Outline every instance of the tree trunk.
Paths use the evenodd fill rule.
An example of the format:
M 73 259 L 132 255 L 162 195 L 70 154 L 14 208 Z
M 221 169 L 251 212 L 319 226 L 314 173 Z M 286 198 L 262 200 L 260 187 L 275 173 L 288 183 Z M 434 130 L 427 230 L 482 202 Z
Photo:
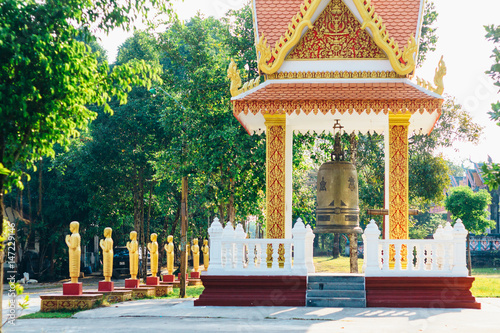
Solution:
M 230 195 L 228 207 L 228 218 L 231 223 L 234 228 L 235 226 L 235 216 L 234 197 L 234 189 L 235 183 L 234 179 L 230 179 Z
M 471 273 L 472 268 L 471 265 L 471 259 L 470 242 L 470 235 L 468 232 L 467 234 L 466 244 L 467 248 L 467 264 L 468 274 L 469 276 L 473 275 Z
M 357 234 L 355 233 L 351 233 L 350 235 L 349 233 L 350 245 L 350 273 L 358 273 L 358 257 Z
M 332 252 L 332 257 L 335 259 L 339 257 L 340 255 L 339 247 L 340 239 L 340 234 L 335 232 L 334 237 Z
M 186 298 L 186 283 L 187 263 L 186 247 L 187 243 L 186 235 L 187 231 L 187 199 L 188 185 L 188 181 L 186 175 L 182 179 L 182 186 L 181 209 L 181 249 L 180 278 L 180 291 L 179 298 Z

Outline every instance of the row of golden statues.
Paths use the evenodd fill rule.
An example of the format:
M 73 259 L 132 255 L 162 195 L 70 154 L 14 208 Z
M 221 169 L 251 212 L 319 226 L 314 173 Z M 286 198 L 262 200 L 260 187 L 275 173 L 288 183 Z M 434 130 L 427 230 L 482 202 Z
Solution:
M 70 227 L 71 235 L 67 235 L 65 240 L 69 250 L 69 267 L 71 282 L 76 284 L 80 275 L 80 265 L 81 249 L 80 245 L 81 239 L 79 233 L 79 223 L 75 221 L 70 223 Z M 111 281 L 113 266 L 113 250 L 112 229 L 108 227 L 104 229 L 104 235 L 105 239 L 101 239 L 99 244 L 102 250 L 103 258 L 103 273 L 105 281 Z M 126 245 L 129 252 L 129 264 L 131 279 L 137 279 L 139 258 L 139 245 L 137 239 L 137 231 L 130 231 L 130 240 Z M 151 242 L 146 245 L 150 253 L 150 264 L 152 276 L 157 276 L 158 270 L 158 257 L 159 251 L 156 232 L 150 235 Z M 173 235 L 167 236 L 167 243 L 164 248 L 167 254 L 167 267 L 168 275 L 172 275 L 174 266 L 174 250 Z M 193 263 L 193 272 L 199 272 L 199 266 L 200 248 L 198 244 L 198 239 L 194 239 L 191 248 Z M 209 250 L 208 241 L 204 240 L 202 248 L 204 267 L 207 271 L 209 264 Z M 187 251 L 189 251 L 189 245 L 187 245 Z

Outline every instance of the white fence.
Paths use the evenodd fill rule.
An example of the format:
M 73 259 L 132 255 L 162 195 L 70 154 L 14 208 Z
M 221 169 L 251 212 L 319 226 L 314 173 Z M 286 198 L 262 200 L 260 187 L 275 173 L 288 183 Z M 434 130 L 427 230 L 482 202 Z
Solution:
M 241 223 L 234 229 L 229 222 L 224 228 L 216 217 L 208 230 L 210 241 L 210 264 L 206 275 L 243 275 L 247 276 L 256 275 L 290 275 L 303 276 L 314 272 L 313 255 L 313 245 L 314 235 L 310 226 L 305 226 L 299 217 L 292 230 L 292 239 L 247 239 Z M 270 256 L 268 262 L 268 252 Z
M 468 275 L 466 264 L 466 237 L 468 232 L 459 218 L 453 228 L 448 222 L 444 228 L 440 226 L 434 235 L 434 239 L 416 240 L 379 240 L 380 232 L 373 219 L 366 228 L 363 235 L 364 245 L 364 270 L 365 276 L 445 276 L 459 277 Z

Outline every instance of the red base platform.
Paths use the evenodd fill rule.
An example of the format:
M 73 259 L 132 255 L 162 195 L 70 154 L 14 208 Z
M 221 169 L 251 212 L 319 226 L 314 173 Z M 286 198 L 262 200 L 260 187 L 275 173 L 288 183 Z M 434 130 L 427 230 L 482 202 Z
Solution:
M 366 301 L 367 307 L 382 307 L 405 308 L 417 307 L 420 308 L 466 308 L 481 309 L 481 304 L 476 302 L 470 291 L 474 277 L 365 277 Z
M 139 280 L 137 279 L 125 279 L 125 288 L 138 288 L 139 286 Z
M 159 277 L 155 277 L 151 276 L 146 278 L 146 285 L 149 286 L 156 286 L 160 284 L 160 280 Z
M 165 283 L 173 282 L 175 281 L 175 277 L 174 275 L 170 275 L 166 274 L 168 275 L 162 275 L 162 282 L 167 282 Z
M 179 272 L 177 277 L 180 282 L 180 280 L 181 274 Z M 186 272 L 186 282 L 188 279 L 188 275 Z
M 190 278 L 195 279 L 199 279 L 200 277 L 200 272 L 191 272 L 190 274 Z
M 205 288 L 199 299 L 194 301 L 194 306 L 305 306 L 306 302 L 307 276 L 209 276 L 203 275 L 201 279 Z
M 101 292 L 110 292 L 114 290 L 114 282 L 110 281 L 99 281 L 98 287 L 98 291 Z
M 77 296 L 82 295 L 83 291 L 82 288 L 82 284 L 81 282 L 75 283 L 67 282 L 69 283 L 63 283 L 63 295 L 68 296 Z

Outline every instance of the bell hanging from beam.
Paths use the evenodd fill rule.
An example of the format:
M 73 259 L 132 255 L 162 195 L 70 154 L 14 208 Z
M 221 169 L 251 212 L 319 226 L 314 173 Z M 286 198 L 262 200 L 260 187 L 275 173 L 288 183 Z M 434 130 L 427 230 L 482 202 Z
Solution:
M 359 207 L 358 184 L 357 172 L 353 162 L 345 161 L 344 154 L 341 143 L 341 133 L 342 127 L 337 119 L 333 130 L 339 129 L 335 135 L 334 150 L 331 155 L 331 160 L 321 165 L 318 172 L 317 183 L 317 195 L 316 226 L 313 233 L 362 233 L 362 229 L 359 226 Z

